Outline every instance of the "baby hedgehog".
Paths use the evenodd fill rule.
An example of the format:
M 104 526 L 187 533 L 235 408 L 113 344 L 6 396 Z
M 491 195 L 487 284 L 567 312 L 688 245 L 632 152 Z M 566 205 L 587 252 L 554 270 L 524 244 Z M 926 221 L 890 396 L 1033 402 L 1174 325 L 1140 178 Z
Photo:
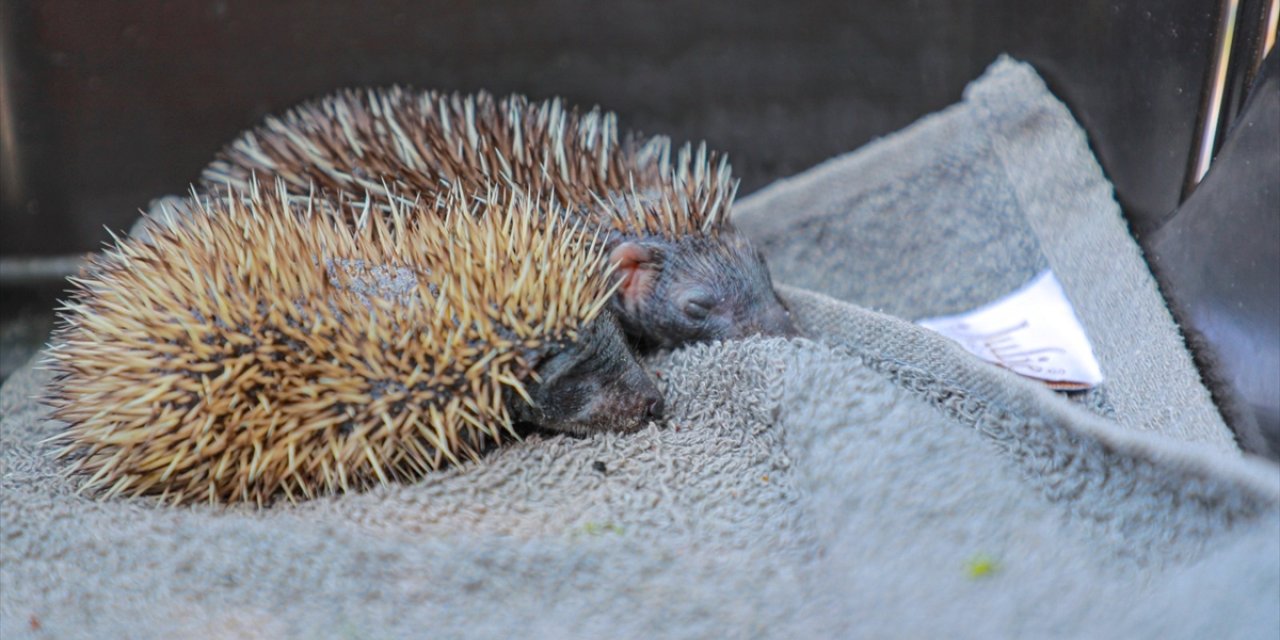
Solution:
M 612 306 L 628 335 L 641 347 L 673 347 L 690 342 L 756 335 L 795 335 L 789 313 L 776 294 L 761 254 L 729 224 L 728 213 L 737 187 L 726 162 L 700 147 L 695 154 L 687 144 L 673 159 L 667 137 L 642 138 L 632 132 L 619 139 L 615 114 L 594 109 L 585 113 L 563 108 L 558 100 L 536 103 L 518 95 L 499 100 L 485 93 L 466 96 L 395 89 L 348 90 L 304 104 L 249 131 L 223 150 L 202 176 L 206 188 L 243 187 L 257 173 L 282 175 L 295 194 L 309 194 L 313 184 L 324 192 L 379 192 L 386 182 L 402 193 L 431 193 L 450 183 L 471 191 L 492 183 L 505 184 L 529 193 L 550 193 L 594 228 L 607 230 L 606 243 L 619 287 Z
M 556 206 L 517 195 L 474 200 L 453 191 L 442 196 L 443 215 L 419 210 L 433 205 L 392 206 L 390 216 L 369 215 L 353 226 L 318 212 L 323 203 L 288 197 L 284 189 L 254 186 L 248 195 L 189 202 L 191 214 L 152 230 L 149 239 L 120 241 L 73 280 L 76 290 L 64 307 L 49 359 L 56 377 L 48 401 L 68 429 L 57 438 L 88 490 L 108 496 L 158 494 L 175 503 L 199 500 L 264 504 L 281 494 L 292 500 L 418 477 L 445 464 L 476 458 L 483 448 L 514 438 L 513 423 L 527 422 L 571 433 L 633 429 L 662 412 L 662 397 L 629 350 L 615 319 L 601 311 L 612 293 L 599 240 L 575 227 Z M 415 275 L 400 291 L 376 281 L 389 268 Z

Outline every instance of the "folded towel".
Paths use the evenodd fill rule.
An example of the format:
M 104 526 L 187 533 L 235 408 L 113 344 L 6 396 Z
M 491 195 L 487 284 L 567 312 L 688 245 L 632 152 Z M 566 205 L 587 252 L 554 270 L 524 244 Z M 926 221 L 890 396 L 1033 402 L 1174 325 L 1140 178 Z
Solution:
M 1201 380 L 1154 280 L 1114 201 L 1112 188 L 1088 148 L 1083 131 L 1030 67 L 1003 57 L 966 90 L 964 101 L 901 132 L 762 190 L 736 207 L 734 222 L 761 245 L 776 280 L 912 320 L 974 309 L 1014 291 L 1047 267 L 1056 274 L 1085 329 L 1108 382 L 1082 399 L 1129 428 L 1156 432 L 1226 451 L 1238 449 Z

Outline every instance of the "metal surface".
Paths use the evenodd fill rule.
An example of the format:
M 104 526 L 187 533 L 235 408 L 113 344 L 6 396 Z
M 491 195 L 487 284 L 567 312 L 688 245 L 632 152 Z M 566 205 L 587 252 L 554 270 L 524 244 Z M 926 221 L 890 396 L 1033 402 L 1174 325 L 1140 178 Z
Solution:
M 484 3 L 400 0 L 341 2 L 230 0 L 211 2 L 64 0 L 0 2 L 5 80 L 0 146 L 6 151 L 0 254 L 48 254 L 91 250 L 107 237 L 102 227 L 125 228 L 153 196 L 182 191 L 218 148 L 263 115 L 340 86 L 400 83 L 454 90 L 516 91 L 615 108 L 626 126 L 708 142 L 729 152 L 746 192 L 891 132 L 959 99 L 962 87 L 1003 51 L 1033 62 L 1082 123 L 1139 237 L 1157 227 L 1178 204 L 1214 25 L 1214 6 L 1201 0 L 1086 0 L 1068 3 L 844 1 L 797 3 L 715 0 L 677 4 L 621 0 L 608 5 L 560 0 L 500 0 Z
M 1191 155 L 1191 163 L 1184 187 L 1184 194 L 1190 194 L 1208 171 L 1216 149 L 1218 129 L 1221 123 L 1232 51 L 1237 25 L 1238 0 L 1221 0 L 1220 9 L 1209 72 L 1202 95 L 1201 111 L 1197 123 L 1197 133 L 1194 150 Z
M 1280 26 L 1280 0 L 1272 0 L 1268 4 L 1268 9 L 1265 21 L 1266 29 L 1264 37 L 1264 45 L 1262 52 L 1264 56 L 1270 53 L 1276 43 L 1278 26 Z
M 1201 106 L 1196 125 L 1196 134 L 1183 189 L 1183 199 L 1192 193 L 1207 171 L 1221 144 L 1221 132 L 1230 127 L 1253 86 L 1255 77 L 1264 58 L 1274 45 L 1280 5 L 1280 0 L 1220 0 L 1218 22 L 1215 32 L 1215 42 L 1201 97 Z
M 16 210 L 23 202 L 22 190 L 24 181 L 20 169 L 22 162 L 18 152 L 18 138 L 16 125 L 17 111 L 14 101 L 14 94 L 11 86 L 13 70 L 17 55 L 15 40 L 10 32 L 15 23 L 12 19 L 13 7 L 6 3 L 0 3 L 0 208 L 6 213 Z
M 1249 100 L 1204 180 L 1172 220 L 1152 236 L 1147 253 L 1218 403 L 1246 450 L 1280 459 L 1280 179 L 1280 52 L 1271 52 Z
M 0 286 L 11 286 L 30 285 L 34 286 L 49 285 L 61 286 L 67 277 L 75 274 L 84 261 L 80 254 L 65 256 L 41 257 L 0 257 Z

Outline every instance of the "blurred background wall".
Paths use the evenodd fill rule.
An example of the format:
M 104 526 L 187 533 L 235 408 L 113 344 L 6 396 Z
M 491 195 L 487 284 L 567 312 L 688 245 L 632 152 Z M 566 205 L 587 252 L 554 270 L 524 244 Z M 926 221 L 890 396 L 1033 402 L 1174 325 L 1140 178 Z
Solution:
M 174 1 L 2 0 L 3 98 L 0 102 L 4 194 L 0 252 L 7 255 L 90 251 L 106 237 L 103 226 L 125 229 L 153 196 L 183 191 L 219 147 L 267 114 L 338 87 L 400 83 L 440 89 L 555 96 L 619 111 L 623 125 L 709 143 L 727 152 L 743 181 L 742 194 L 884 135 L 957 100 L 963 87 L 1004 51 L 1032 62 L 1083 122 L 1138 235 L 1156 226 L 1178 203 L 1216 17 L 1215 3 L 1202 0 L 1136 1 L 1094 0 L 1048 3 L 873 0 L 793 2 L 702 0 L 695 2 L 496 0 L 490 2 L 255 0 Z

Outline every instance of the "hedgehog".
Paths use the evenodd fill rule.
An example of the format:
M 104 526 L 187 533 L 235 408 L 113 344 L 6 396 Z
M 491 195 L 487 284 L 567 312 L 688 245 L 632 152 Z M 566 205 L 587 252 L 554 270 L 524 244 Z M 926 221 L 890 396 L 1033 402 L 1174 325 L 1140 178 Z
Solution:
M 416 479 L 447 464 L 477 459 L 484 450 L 518 437 L 521 422 L 571 434 L 633 430 L 662 414 L 662 397 L 631 352 L 615 319 L 603 310 L 612 294 L 602 241 L 573 222 L 557 204 L 511 192 L 476 198 L 451 189 L 429 203 L 388 195 L 389 215 L 364 215 L 357 225 L 339 223 L 324 200 L 290 198 L 282 185 L 252 185 L 247 192 L 188 201 L 188 214 L 151 229 L 149 239 L 117 240 L 73 279 L 74 294 L 63 304 L 47 364 L 55 376 L 45 401 L 68 427 L 54 438 L 71 474 L 85 478 L 81 490 L 105 496 L 160 495 L 162 501 L 266 504 L 282 496 L 291 501 Z M 382 267 L 413 274 L 409 290 L 388 293 L 367 285 Z
M 644 351 L 702 341 L 762 335 L 796 335 L 788 310 L 774 290 L 763 256 L 731 226 L 728 215 L 737 187 L 725 157 L 687 144 L 672 157 L 670 140 L 662 135 L 648 138 L 632 132 L 619 136 L 616 115 L 596 108 L 583 112 L 563 106 L 558 99 L 536 103 L 516 94 L 500 100 L 487 93 L 462 95 L 396 88 L 341 91 L 301 105 L 250 130 L 222 150 L 201 176 L 205 188 L 243 187 L 257 173 L 281 174 L 295 195 L 309 194 L 313 186 L 327 193 L 377 191 L 386 183 L 403 193 L 430 193 L 450 184 L 472 189 L 495 182 L 528 192 L 552 194 L 589 226 L 607 231 L 605 240 L 618 289 L 611 306 L 631 340 Z

